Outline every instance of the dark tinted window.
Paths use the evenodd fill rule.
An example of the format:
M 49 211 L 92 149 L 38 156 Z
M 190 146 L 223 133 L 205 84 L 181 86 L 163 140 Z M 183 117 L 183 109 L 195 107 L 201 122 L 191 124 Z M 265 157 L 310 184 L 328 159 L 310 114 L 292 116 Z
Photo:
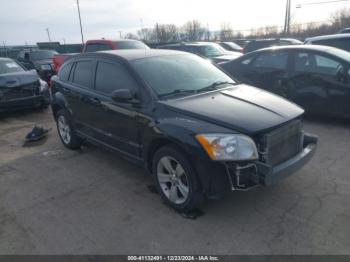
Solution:
M 30 54 L 30 58 L 35 61 L 35 60 L 39 60 L 52 59 L 54 55 L 59 54 L 56 51 L 52 50 L 42 50 L 38 51 L 32 51 Z
M 260 55 L 259 56 L 253 63 L 254 68 L 255 67 L 265 68 L 282 69 L 286 69 L 288 60 L 288 53 L 278 52 L 279 53 L 272 52 L 274 53 L 264 53 Z
M 109 94 L 118 89 L 131 89 L 135 91 L 138 89 L 135 82 L 130 75 L 123 65 L 114 63 L 100 62 L 98 64 L 96 75 L 96 90 L 104 93 Z
M 60 80 L 64 81 L 68 81 L 69 76 L 73 63 L 72 63 L 65 65 L 61 68 L 59 72 L 59 76 Z
M 105 44 L 95 43 L 97 44 L 87 44 L 86 49 L 85 51 L 88 52 L 94 52 L 98 51 L 111 50 L 111 47 L 109 45 Z
M 117 47 L 117 49 L 149 49 L 149 47 L 143 43 L 138 41 L 116 41 L 115 43 Z
M 350 51 L 350 38 L 340 38 L 338 39 L 331 39 L 316 41 L 313 42 L 313 44 L 316 44 L 330 46 L 334 47 L 348 51 Z
M 91 61 L 80 61 L 76 63 L 76 67 L 75 68 L 73 82 L 84 87 L 91 88 L 91 86 L 93 74 L 95 67 L 95 62 Z

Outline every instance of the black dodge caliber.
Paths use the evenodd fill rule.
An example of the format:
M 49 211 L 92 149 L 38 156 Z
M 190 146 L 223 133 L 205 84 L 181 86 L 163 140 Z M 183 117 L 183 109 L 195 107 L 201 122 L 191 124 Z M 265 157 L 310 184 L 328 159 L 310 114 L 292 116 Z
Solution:
M 84 140 L 112 149 L 144 166 L 152 176 L 159 192 L 168 204 L 179 211 L 190 210 L 196 207 L 206 198 L 215 198 L 228 191 L 237 190 L 247 190 L 259 185 L 270 185 L 298 170 L 310 160 L 316 149 L 317 137 L 304 132 L 302 128 L 302 115 L 304 111 L 296 105 L 268 92 L 249 86 L 239 84 L 211 63 L 195 55 L 178 51 L 162 50 L 118 50 L 77 55 L 64 64 L 57 76 L 52 78 L 52 109 L 62 144 L 71 149 L 78 149 Z

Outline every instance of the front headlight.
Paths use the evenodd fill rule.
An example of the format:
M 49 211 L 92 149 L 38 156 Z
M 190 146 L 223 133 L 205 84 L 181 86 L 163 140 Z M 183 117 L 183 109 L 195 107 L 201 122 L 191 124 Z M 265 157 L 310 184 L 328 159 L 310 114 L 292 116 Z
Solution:
M 239 161 L 254 160 L 258 159 L 258 154 L 256 146 L 253 140 L 249 137 L 244 135 L 234 134 L 201 134 L 196 136 L 196 138 L 208 154 L 211 159 L 217 161 Z

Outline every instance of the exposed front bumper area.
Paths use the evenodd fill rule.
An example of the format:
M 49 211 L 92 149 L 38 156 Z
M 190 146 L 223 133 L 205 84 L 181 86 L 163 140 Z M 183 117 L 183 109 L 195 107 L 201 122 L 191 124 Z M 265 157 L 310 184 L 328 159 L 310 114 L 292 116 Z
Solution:
M 210 198 L 217 198 L 229 191 L 246 191 L 259 186 L 267 186 L 275 184 L 291 175 L 300 169 L 310 161 L 316 151 L 318 139 L 315 135 L 305 133 L 301 151 L 293 157 L 277 165 L 273 166 L 259 161 L 242 163 L 234 163 L 230 162 L 224 163 L 203 162 L 197 163 L 196 168 L 200 176 L 205 193 Z
M 302 151 L 290 159 L 280 164 L 273 166 L 266 164 L 262 162 L 257 162 L 244 165 L 238 165 L 236 164 L 234 168 L 230 167 L 227 167 L 227 174 L 230 181 L 232 190 L 247 190 L 259 185 L 269 186 L 275 184 L 296 172 L 297 171 L 310 161 L 316 151 L 318 138 L 316 136 L 309 134 L 304 134 L 304 137 Z

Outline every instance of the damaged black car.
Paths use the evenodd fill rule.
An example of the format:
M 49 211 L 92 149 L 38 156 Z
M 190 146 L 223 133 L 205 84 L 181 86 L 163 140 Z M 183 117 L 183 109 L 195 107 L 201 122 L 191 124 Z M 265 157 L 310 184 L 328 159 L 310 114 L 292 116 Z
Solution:
M 34 108 L 47 107 L 50 103 L 50 95 L 47 83 L 41 80 L 35 70 L 27 70 L 15 61 L 8 58 L 0 58 L 0 113 L 28 108 Z
M 270 185 L 275 183 L 300 169 L 312 158 L 317 146 L 317 137 L 306 133 L 302 127 L 302 117 L 304 110 L 291 102 L 263 90 L 238 83 L 225 73 L 208 61 L 196 55 L 178 51 L 154 50 L 131 50 L 109 51 L 79 55 L 64 64 L 58 74 L 52 78 L 52 109 L 61 141 L 67 148 L 78 149 L 84 140 L 113 150 L 142 165 L 152 176 L 159 193 L 168 204 L 178 211 L 194 210 L 205 198 L 216 198 L 227 192 L 237 190 L 248 190 L 260 185 Z

